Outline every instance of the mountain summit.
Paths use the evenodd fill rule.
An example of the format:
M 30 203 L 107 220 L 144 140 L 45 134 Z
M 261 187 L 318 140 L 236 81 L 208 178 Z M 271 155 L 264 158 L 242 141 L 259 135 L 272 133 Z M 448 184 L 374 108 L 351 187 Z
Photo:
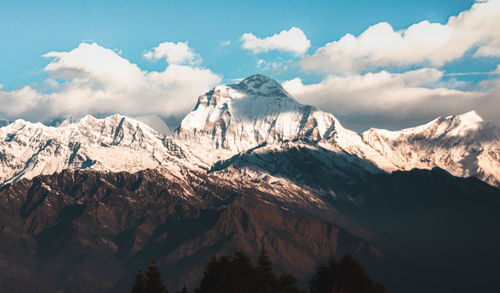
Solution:
M 362 134 L 363 140 L 374 149 L 381 154 L 400 170 L 409 170 L 414 168 L 429 169 L 437 166 L 446 170 L 456 176 L 463 177 L 476 176 L 493 185 L 500 186 L 500 130 L 490 122 L 484 121 L 474 110 L 464 114 L 438 118 L 424 125 L 405 129 L 398 131 L 391 131 L 379 129 L 370 129 Z
M 319 111 L 315 107 L 300 104 L 283 89 L 279 83 L 262 75 L 253 75 L 237 84 L 226 86 L 219 86 L 199 97 L 198 102 L 193 111 L 185 117 L 176 133 L 180 138 L 212 141 L 215 148 L 229 149 L 239 151 L 243 151 L 265 142 L 270 143 L 300 138 L 314 141 L 324 138 L 329 138 L 334 134 L 335 126 L 339 124 L 333 115 Z

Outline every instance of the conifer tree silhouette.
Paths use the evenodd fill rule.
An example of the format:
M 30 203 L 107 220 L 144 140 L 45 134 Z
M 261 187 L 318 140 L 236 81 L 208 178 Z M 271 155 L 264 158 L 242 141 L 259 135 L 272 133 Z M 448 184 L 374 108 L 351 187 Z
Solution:
M 273 271 L 272 267 L 272 263 L 265 249 L 262 247 L 258 260 L 258 264 L 256 268 L 257 278 L 257 284 L 261 293 L 271 292 L 274 292 L 277 286 L 277 279 L 276 275 Z
M 134 282 L 132 288 L 131 293 L 145 293 L 145 285 L 146 281 L 143 274 L 141 270 L 139 269 L 134 280 Z
M 150 265 L 146 273 L 145 293 L 168 293 L 168 291 L 165 287 L 162 280 L 161 274 L 156 264 L 155 260 L 152 260 Z
M 299 293 L 304 292 L 297 288 L 297 280 L 293 275 L 286 273 L 282 273 L 279 278 L 276 292 L 281 293 Z
M 199 287 L 194 290 L 197 293 L 306 293 L 297 287 L 297 280 L 292 274 L 282 273 L 278 278 L 272 267 L 272 263 L 266 251 L 262 249 L 258 258 L 257 267 L 253 266 L 249 258 L 241 251 L 236 252 L 234 256 L 226 255 L 212 256 L 208 263 Z M 315 274 L 309 282 L 309 293 L 386 293 L 384 286 L 379 283 L 374 283 L 367 274 L 363 266 L 347 253 L 337 262 L 332 255 L 328 262 L 319 266 Z M 161 274 L 154 260 L 152 260 L 145 277 L 140 269 L 135 278 L 131 293 L 169 293 L 162 281 Z M 175 293 L 189 293 L 185 285 Z
M 385 293 L 385 289 L 380 283 L 375 283 L 370 279 L 362 265 L 358 262 L 350 255 L 346 253 L 338 263 L 332 256 L 327 265 L 320 265 L 310 282 L 309 287 L 311 293 Z

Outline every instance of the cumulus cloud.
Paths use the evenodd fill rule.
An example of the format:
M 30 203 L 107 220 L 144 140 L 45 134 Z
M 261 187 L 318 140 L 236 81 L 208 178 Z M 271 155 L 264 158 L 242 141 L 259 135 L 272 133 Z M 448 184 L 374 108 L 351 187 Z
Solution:
M 242 46 L 244 49 L 249 50 L 253 53 L 256 54 L 273 50 L 290 52 L 298 56 L 305 54 L 310 46 L 310 41 L 301 29 L 293 27 L 288 30 L 284 30 L 279 33 L 262 39 L 257 37 L 251 33 L 246 33 L 242 35 L 240 39 L 243 43 Z
M 107 113 L 120 113 L 129 115 L 146 114 L 157 114 L 163 117 L 182 114 L 190 110 L 194 105 L 198 95 L 221 81 L 221 77 L 208 69 L 187 65 L 169 64 L 164 71 L 156 72 L 148 72 L 141 69 L 135 64 L 120 56 L 115 51 L 102 47 L 95 43 L 82 43 L 76 48 L 68 52 L 49 52 L 43 56 L 54 59 L 44 68 L 50 74 L 49 83 L 52 87 L 50 94 L 38 91 L 29 86 L 13 91 L 5 91 L 0 89 L 0 103 L 7 106 L 0 108 L 0 116 L 9 119 L 23 118 L 33 120 L 45 120 L 56 117 L 65 116 L 78 116 L 86 114 Z
M 491 43 L 483 46 L 481 47 L 475 52 L 474 57 L 500 57 L 500 41 L 496 43 Z
M 476 50 L 474 57 L 500 56 L 500 0 L 495 0 L 477 2 L 468 10 L 449 18 L 447 24 L 433 23 L 425 21 L 414 24 L 403 30 L 395 31 L 390 24 L 383 22 L 371 26 L 358 36 L 347 34 L 340 39 L 326 44 L 311 55 L 305 56 L 299 63 L 304 70 L 310 71 L 341 74 L 358 72 L 388 66 L 404 66 L 425 64 L 437 67 L 461 57 L 469 50 Z
M 67 80 L 71 80 L 75 83 L 92 82 L 94 87 L 105 86 L 109 87 L 116 86 L 128 86 L 133 87 L 140 78 L 144 74 L 138 66 L 123 58 L 114 51 L 109 49 L 104 48 L 95 43 L 90 44 L 82 43 L 77 48 L 67 52 L 49 52 L 43 55 L 43 57 L 54 59 L 45 67 L 45 71 L 49 72 L 52 77 Z
M 3 105 L 0 109 L 0 113 L 3 117 L 1 118 L 6 119 L 19 118 L 24 113 L 31 110 L 36 107 L 40 99 L 39 94 L 33 89 L 29 86 L 26 86 L 20 89 L 8 92 L 9 91 L 3 91 L 0 86 L 0 103 Z
M 201 58 L 193 49 L 189 47 L 188 42 L 179 42 L 175 43 L 171 42 L 163 42 L 156 47 L 151 51 L 146 52 L 143 56 L 147 59 L 158 59 L 165 58 L 168 64 L 184 64 L 197 65 L 201 63 Z
M 500 80 L 494 80 L 493 86 L 489 87 L 488 91 L 463 91 L 450 88 L 442 82 L 443 71 L 431 68 L 425 68 L 400 74 L 394 74 L 384 71 L 372 73 L 343 76 L 328 75 L 321 82 L 312 84 L 304 84 L 300 78 L 285 81 L 282 86 L 302 103 L 315 105 L 324 110 L 335 114 L 347 126 L 360 131 L 374 126 L 378 127 L 397 128 L 415 125 L 431 120 L 438 116 L 463 113 L 475 109 L 487 119 L 500 123 L 497 111 L 500 107 Z

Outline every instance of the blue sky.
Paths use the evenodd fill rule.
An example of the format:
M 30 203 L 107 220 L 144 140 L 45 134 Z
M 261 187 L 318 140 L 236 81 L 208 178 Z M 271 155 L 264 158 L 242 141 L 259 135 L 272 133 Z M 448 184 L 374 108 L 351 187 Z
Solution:
M 160 64 L 152 64 L 142 57 L 143 52 L 165 41 L 188 41 L 203 58 L 206 66 L 230 79 L 250 75 L 256 71 L 255 64 L 259 57 L 241 50 L 238 39 L 244 32 L 252 32 L 258 36 L 267 36 L 294 26 L 301 28 L 311 41 L 311 51 L 329 41 L 340 38 L 346 33 L 359 34 L 369 26 L 381 21 L 388 21 L 397 29 L 405 28 L 413 23 L 426 19 L 436 22 L 445 22 L 448 17 L 471 7 L 471 1 L 285 1 L 59 1 L 2 1 L 0 5 L 0 33 L 4 45 L 0 47 L 1 64 L 0 83 L 10 89 L 40 80 L 45 77 L 43 69 L 47 62 L 41 55 L 54 50 L 70 50 L 83 41 L 92 41 L 108 48 L 120 48 L 123 52 L 123 56 L 146 69 L 159 69 Z M 228 40 L 233 41 L 229 48 L 221 48 L 219 43 Z
M 95 43 L 104 48 L 113 49 L 122 57 L 146 72 L 162 72 L 168 64 L 164 58 L 145 59 L 145 54 L 164 42 L 185 42 L 201 61 L 189 66 L 208 70 L 221 78 L 215 82 L 225 83 L 257 73 L 263 73 L 282 82 L 300 79 L 300 85 L 319 85 L 329 77 L 336 76 L 344 77 L 384 72 L 399 74 L 425 68 L 438 70 L 442 74 L 424 87 L 433 89 L 440 87 L 467 92 L 484 90 L 478 88 L 482 81 L 496 78 L 495 71 L 500 59 L 496 55 L 478 58 L 473 56 L 480 44 L 497 36 L 488 34 L 457 57 L 444 62 L 424 59 L 410 62 L 376 60 L 376 65 L 349 68 L 345 71 L 322 69 L 312 63 L 317 56 L 309 59 L 308 63 L 300 63 L 306 55 L 314 55 L 317 49 L 330 42 L 338 41 L 347 34 L 358 36 L 375 24 L 386 22 L 397 32 L 425 20 L 433 23 L 446 24 L 450 16 L 456 16 L 461 12 L 470 10 L 475 1 L 447 1 L 352 1 L 0 1 L 0 34 L 2 45 L 0 49 L 0 81 L 4 95 L 10 94 L 8 101 L 13 101 L 13 92 L 28 85 L 40 95 L 62 90 L 58 88 L 49 89 L 44 85 L 47 79 L 70 82 L 67 77 L 61 77 L 61 71 L 52 71 L 44 69 L 53 59 L 41 56 L 49 52 L 70 52 L 82 43 Z M 354 111 L 349 107 L 335 111 L 339 101 L 332 104 L 324 93 L 319 93 L 320 98 L 297 97 L 300 101 L 313 104 L 348 120 L 354 128 L 363 129 L 371 121 L 377 126 L 392 128 L 406 126 L 428 119 L 434 115 L 445 115 L 454 111 L 469 110 L 469 101 L 467 107 L 452 107 L 447 111 L 427 111 L 418 108 L 419 115 L 407 118 L 412 109 L 397 117 L 388 113 L 391 109 L 376 111 Z M 305 53 L 297 54 L 286 50 L 272 49 L 255 52 L 243 48 L 241 38 L 244 33 L 251 33 L 260 39 L 289 30 L 294 27 L 302 31 L 310 45 Z M 45 119 L 52 115 L 76 114 L 67 110 L 44 115 L 23 111 L 4 113 L 5 118 L 13 119 L 16 114 L 30 120 Z M 156 113 L 163 117 L 182 114 L 185 109 L 180 109 L 175 113 L 170 111 Z M 297 96 L 306 91 L 313 95 L 312 88 L 296 88 Z M 496 113 L 486 111 L 484 115 L 490 118 Z M 356 124 L 356 119 L 369 121 Z M 89 107 L 89 111 L 98 111 L 93 107 Z M 480 74 L 463 74 L 477 71 Z M 15 99 L 23 98 L 18 94 Z

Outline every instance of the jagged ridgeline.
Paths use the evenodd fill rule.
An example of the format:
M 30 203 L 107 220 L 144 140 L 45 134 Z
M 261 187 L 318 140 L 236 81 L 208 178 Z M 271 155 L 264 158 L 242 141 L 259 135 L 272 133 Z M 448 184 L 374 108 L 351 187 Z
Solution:
M 139 121 L 119 114 L 100 119 L 89 116 L 50 125 L 17 120 L 0 127 L 0 266 L 0 288 L 8 288 L 12 292 L 124 292 L 130 289 L 131 276 L 154 257 L 171 291 L 185 284 L 200 284 L 207 261 L 215 254 L 232 254 L 240 249 L 253 260 L 263 248 L 267 251 L 277 273 L 287 272 L 297 277 L 299 287 L 305 288 L 318 266 L 332 254 L 338 258 L 348 252 L 362 264 L 370 276 L 384 284 L 388 292 L 498 292 L 494 282 L 498 272 L 500 237 L 496 232 L 499 221 L 500 136 L 497 128 L 474 113 L 439 118 L 424 125 L 399 131 L 372 129 L 361 134 L 345 129 L 333 115 L 299 103 L 275 81 L 261 75 L 254 75 L 235 85 L 219 86 L 200 96 L 194 108 L 173 133 L 166 135 Z M 150 117 L 141 121 L 159 121 Z

